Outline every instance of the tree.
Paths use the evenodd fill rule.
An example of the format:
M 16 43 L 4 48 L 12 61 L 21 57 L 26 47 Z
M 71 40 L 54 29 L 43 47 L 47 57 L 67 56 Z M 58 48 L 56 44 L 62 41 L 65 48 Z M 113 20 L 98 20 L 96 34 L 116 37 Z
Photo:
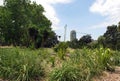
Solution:
M 35 2 L 31 3 L 30 0 L 4 0 L 4 6 L 0 7 L 0 33 L 2 36 L 0 36 L 1 38 L 4 37 L 3 38 L 7 44 L 19 45 L 30 46 L 31 44 L 35 46 L 38 44 L 39 47 L 44 46 L 45 42 L 49 41 L 48 40 L 48 39 L 57 37 L 55 33 L 51 35 L 49 34 L 53 33 L 52 29 L 51 28 L 51 24 L 50 20 L 47 19 L 43 13 L 44 13 L 44 9 L 41 5 L 37 5 Z M 57 39 L 56 40 L 57 42 Z
M 8 20 L 11 20 L 10 24 L 11 22 L 11 27 L 12 31 L 9 32 L 9 33 L 11 37 L 10 36 L 11 40 L 11 43 L 14 45 L 20 45 L 23 34 L 24 27 L 27 25 L 27 21 L 28 19 L 26 13 L 25 15 L 26 11 L 26 10 L 25 6 L 29 3 L 29 0 L 4 0 L 4 6 L 6 10 L 10 12 L 10 19 Z M 7 28 L 8 30 L 9 25 Z
M 98 45 L 103 45 L 101 46 L 105 47 L 105 37 L 103 36 L 99 36 L 98 40 L 96 41 L 98 41 Z
M 81 46 L 82 47 L 86 46 L 88 43 L 92 42 L 92 37 L 89 35 L 85 35 L 81 37 L 79 41 L 79 42 Z
M 75 48 L 73 49 L 79 48 L 79 43 L 78 39 L 75 39 L 69 42 L 68 43 L 68 44 L 70 48 Z
M 107 30 L 104 34 L 103 36 L 105 37 L 105 43 L 107 47 L 111 48 L 116 49 L 117 41 L 117 36 L 118 32 L 117 29 L 117 25 L 111 25 L 113 26 L 109 26 L 108 25 Z
M 108 26 L 106 31 L 102 37 L 102 42 L 99 38 L 98 41 L 99 43 L 99 41 L 104 43 L 104 47 L 106 47 L 117 50 L 120 50 L 120 31 L 119 30 L 120 26 L 120 22 L 117 27 L 117 25 Z
M 1 6 L 0 7 L 0 40 L 1 38 L 0 42 L 1 40 L 2 44 L 4 43 L 5 45 L 5 43 L 9 44 L 10 43 L 12 39 L 10 39 L 11 35 L 9 34 L 7 34 L 13 30 L 11 27 L 12 24 L 10 23 L 12 22 L 10 18 L 11 18 L 10 15 L 11 14 L 5 7 Z M 9 27 L 8 28 L 8 26 L 9 26 Z M 9 40 L 8 41 L 8 39 L 9 39 Z
M 118 24 L 118 30 L 120 33 L 120 21 Z

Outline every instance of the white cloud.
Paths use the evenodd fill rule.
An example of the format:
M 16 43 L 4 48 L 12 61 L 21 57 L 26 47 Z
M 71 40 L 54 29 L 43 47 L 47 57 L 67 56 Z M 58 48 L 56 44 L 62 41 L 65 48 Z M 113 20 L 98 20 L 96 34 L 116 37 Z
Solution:
M 71 2 L 73 0 L 30 0 L 32 1 L 36 1 L 37 4 L 41 4 L 44 8 L 46 12 L 44 13 L 46 17 L 50 20 L 51 20 L 52 24 L 53 31 L 54 30 L 59 29 L 58 26 L 59 26 L 60 20 L 57 15 L 57 14 L 53 6 L 54 5 L 56 5 L 60 3 L 62 4 L 66 4 Z
M 91 26 L 90 29 L 94 29 L 108 27 L 106 26 L 113 25 L 113 22 L 109 21 L 105 21 L 103 22 L 102 22 L 98 24 Z
M 120 12 L 120 0 L 95 0 L 95 1 L 91 7 L 90 6 L 90 11 L 94 13 L 97 13 L 105 17 L 106 18 L 105 21 L 104 21 L 97 25 L 96 25 L 92 28 L 95 28 L 95 27 L 96 26 L 96 28 L 98 28 L 105 26 L 104 27 L 107 25 L 117 24 L 120 20 L 120 14 L 119 16 Z
M 3 5 L 3 0 L 0 0 L 0 5 Z

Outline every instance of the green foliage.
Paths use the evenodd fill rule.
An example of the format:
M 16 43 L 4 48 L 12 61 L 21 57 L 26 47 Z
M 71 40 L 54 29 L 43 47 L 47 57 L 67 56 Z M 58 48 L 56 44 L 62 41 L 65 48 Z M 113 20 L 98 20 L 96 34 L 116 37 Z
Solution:
M 107 47 L 116 49 L 116 45 L 117 41 L 116 36 L 117 38 L 117 25 L 111 25 L 113 26 L 108 26 L 107 29 L 108 30 L 104 33 L 105 41 Z
M 118 26 L 116 25 L 111 25 L 113 26 L 109 26 L 108 25 L 107 30 L 104 34 L 103 36 L 99 37 L 98 41 L 99 43 L 100 44 L 104 46 L 105 47 L 110 48 L 115 50 L 119 50 L 120 48 L 120 43 L 119 45 L 120 39 L 120 35 L 119 28 L 119 24 Z
M 52 30 L 50 26 L 51 26 L 51 22 L 46 17 L 43 13 L 44 13 L 44 9 L 41 5 L 37 5 L 35 2 L 31 3 L 30 0 L 4 0 L 4 6 L 0 6 L 0 38 L 0 43 L 8 45 L 13 44 L 11 45 L 18 46 L 24 46 L 37 48 L 40 47 L 50 47 L 54 44 L 50 42 L 57 41 L 56 36 L 56 35 Z M 48 39 L 49 41 L 48 43 Z
M 114 60 L 115 64 L 115 65 L 120 66 L 120 52 L 119 51 L 115 51 L 114 53 L 113 51 L 113 56 L 115 56 L 111 59 Z
M 48 57 L 50 58 L 49 61 L 50 61 L 52 65 L 50 66 L 55 67 L 55 57 L 54 56 L 50 56 L 52 57 Z
M 63 64 L 62 67 L 56 69 L 52 71 L 52 73 L 50 75 L 50 81 L 90 81 L 91 77 L 97 73 L 98 72 L 96 68 L 95 68 L 96 66 L 94 61 L 89 54 L 85 54 L 89 52 L 83 52 L 87 50 L 79 51 L 81 50 L 76 50 L 72 55 L 71 53 L 70 60 Z
M 87 44 L 87 46 L 90 50 L 91 49 L 99 48 L 100 45 L 99 45 L 98 41 L 94 40 L 93 41 Z
M 98 41 L 98 45 L 103 45 L 101 46 L 105 47 L 105 37 L 104 36 L 100 36 L 97 41 Z
M 0 52 L 0 78 L 6 79 L 12 81 L 10 80 L 15 81 L 31 81 L 39 79 L 40 81 L 41 77 L 43 77 L 45 73 L 44 74 L 44 69 L 42 65 L 41 66 L 42 61 L 41 56 L 40 56 L 35 52 L 28 50 L 30 49 L 26 50 L 13 48 L 4 49 L 6 48 L 2 49 L 1 47 Z
M 66 54 L 62 52 L 61 48 L 67 49 L 67 45 L 63 42 L 64 43 L 60 43 L 60 45 L 58 49 L 57 48 L 57 53 L 61 52 L 60 53 L 59 58 L 56 55 L 52 55 L 53 51 L 52 49 L 40 48 L 42 49 L 33 50 L 29 49 L 13 48 L 0 48 L 0 78 L 3 79 L 13 81 L 32 81 L 41 80 L 41 78 L 49 79 L 51 81 L 91 81 L 92 78 L 97 75 L 98 77 L 102 72 L 103 70 L 114 71 L 114 66 L 116 65 L 120 65 L 120 52 L 111 50 L 108 48 L 103 48 L 89 49 L 87 48 L 74 50 L 74 52 L 70 52 L 69 56 L 62 55 L 62 54 Z M 66 47 L 64 47 L 65 45 Z M 62 59 L 59 59 L 60 58 Z M 66 60 L 63 60 L 64 59 Z M 51 76 L 48 76 L 49 75 Z
M 92 42 L 92 37 L 88 34 L 83 36 L 79 39 L 79 47 L 81 48 L 88 47 L 88 44 Z
M 90 81 L 92 77 L 97 76 L 95 75 L 99 76 L 102 72 L 103 70 L 114 71 L 114 67 L 115 65 L 119 65 L 120 63 L 120 57 L 119 59 L 120 54 L 109 49 L 105 49 L 101 47 L 102 48 L 91 49 L 93 50 L 85 48 L 81 50 L 78 50 L 80 49 L 73 51 L 75 52 L 71 54 L 69 59 L 62 64 L 62 67 L 57 68 L 52 71 L 50 75 L 50 81 Z
M 99 59 L 98 60 L 103 69 L 107 70 L 114 71 L 114 67 L 113 67 L 115 64 L 113 59 L 112 61 L 113 57 L 113 53 L 112 52 L 109 48 L 105 49 L 101 48 L 98 50 L 96 50 L 97 55 L 98 53 L 98 57 Z
M 79 67 L 75 66 L 72 66 L 68 64 L 63 65 L 61 68 L 59 68 L 54 70 L 50 75 L 50 81 L 82 81 L 80 73 L 81 69 L 80 71 Z
M 95 49 L 94 51 L 84 48 L 83 50 L 77 50 L 74 52 L 75 53 L 71 55 L 71 62 L 74 64 L 78 65 L 81 70 L 81 74 L 86 72 L 87 69 L 88 74 L 86 75 L 82 75 L 85 77 L 83 81 L 85 80 L 89 81 L 94 75 L 99 75 L 102 70 L 101 67 L 101 65 L 99 65 L 99 61 L 97 60 L 97 56 L 95 52 L 94 54 Z
M 80 47 L 79 42 L 77 39 L 75 39 L 69 42 L 67 42 L 70 48 L 71 48 L 75 49 Z
M 120 21 L 118 24 L 118 30 L 120 33 Z
M 62 59 L 64 60 L 65 59 L 65 55 L 67 51 L 68 46 L 67 43 L 63 42 L 60 42 L 59 44 L 54 47 L 54 51 L 57 52 L 58 56 Z

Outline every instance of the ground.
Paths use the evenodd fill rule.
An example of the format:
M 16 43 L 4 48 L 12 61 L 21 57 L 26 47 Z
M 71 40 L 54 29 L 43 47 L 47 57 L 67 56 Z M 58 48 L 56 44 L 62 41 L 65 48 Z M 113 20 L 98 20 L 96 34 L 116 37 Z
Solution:
M 101 76 L 94 77 L 92 81 L 120 81 L 120 67 L 115 67 L 115 72 L 112 72 L 104 71 Z M 0 47 L 1 48 L 11 48 L 13 46 L 9 47 L 11 46 L 5 46 L 3 47 L 4 46 Z M 0 81 L 7 81 L 9 80 L 4 80 L 0 79 Z M 71 52 L 75 50 L 73 50 L 69 49 Z M 44 81 L 46 80 L 41 80 Z M 69 54 L 68 55 L 69 57 Z
M 96 77 L 92 80 L 95 81 L 120 81 L 120 67 L 116 67 L 115 70 L 115 72 L 110 72 L 104 71 L 102 76 L 98 77 Z M 4 81 L 5 80 L 1 80 L 0 78 L 0 81 Z
M 98 77 L 96 77 L 92 80 L 95 81 L 120 81 L 120 67 L 116 67 L 115 70 L 115 72 L 110 72 L 104 71 L 102 76 Z

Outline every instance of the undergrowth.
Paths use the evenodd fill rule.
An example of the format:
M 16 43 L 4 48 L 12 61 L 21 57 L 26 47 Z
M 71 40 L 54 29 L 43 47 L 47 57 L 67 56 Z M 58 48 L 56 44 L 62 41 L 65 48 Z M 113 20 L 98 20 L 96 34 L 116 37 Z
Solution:
M 61 45 L 54 49 L 54 50 L 56 49 L 57 50 L 55 54 L 53 54 L 53 50 L 49 49 L 49 50 L 41 48 L 43 49 L 41 49 L 33 50 L 25 48 L 26 49 L 18 48 L 0 48 L 0 78 L 3 79 L 11 81 L 37 81 L 35 80 L 42 81 L 40 80 L 44 78 L 48 81 L 91 81 L 91 79 L 95 76 L 99 76 L 102 72 L 102 71 L 106 70 L 110 71 L 114 71 L 114 66 L 119 65 L 120 67 L 120 52 L 118 51 L 114 51 L 107 48 L 106 49 L 102 48 L 90 49 L 85 48 L 83 49 L 77 49 L 71 52 L 70 51 L 68 56 L 66 56 L 67 45 L 65 48 L 61 48 L 66 44 L 61 44 Z

